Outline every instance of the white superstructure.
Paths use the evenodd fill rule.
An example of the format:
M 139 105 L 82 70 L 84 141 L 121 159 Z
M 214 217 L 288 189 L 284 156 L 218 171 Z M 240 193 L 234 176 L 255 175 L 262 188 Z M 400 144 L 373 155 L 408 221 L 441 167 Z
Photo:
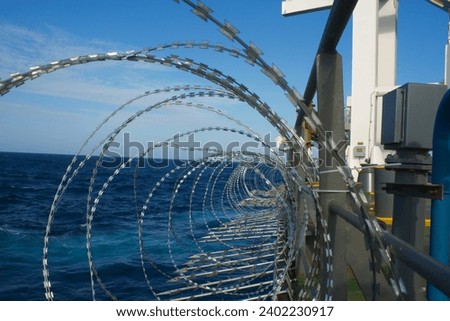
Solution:
M 353 26 L 352 35 L 353 39 L 352 56 L 352 78 L 351 97 L 348 97 L 347 114 L 350 119 L 350 140 L 346 155 L 350 168 L 358 168 L 362 165 L 369 164 L 384 164 L 386 156 L 393 151 L 384 150 L 381 144 L 382 95 L 396 88 L 397 42 L 397 22 L 398 0 L 379 0 L 371 1 L 366 0 L 358 2 L 353 13 Z M 333 1 L 321 0 L 283 0 L 282 5 L 282 14 L 287 15 L 297 13 L 302 13 L 329 8 Z M 448 12 L 450 5 L 450 0 L 427 0 L 431 3 Z M 446 64 L 446 84 L 449 84 L 450 72 L 450 67 Z M 353 171 L 356 177 L 357 171 Z

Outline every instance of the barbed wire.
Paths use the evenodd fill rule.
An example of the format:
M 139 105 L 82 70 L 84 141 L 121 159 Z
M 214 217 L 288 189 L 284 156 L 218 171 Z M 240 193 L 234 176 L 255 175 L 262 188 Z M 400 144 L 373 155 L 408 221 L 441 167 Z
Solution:
M 326 219 L 322 214 L 317 191 L 311 187 L 316 180 L 317 169 L 302 138 L 265 102 L 245 85 L 219 70 L 190 58 L 182 58 L 176 55 L 157 57 L 154 52 L 181 48 L 210 49 L 217 53 L 226 53 L 251 65 L 260 67 L 263 74 L 285 93 L 295 110 L 302 110 L 305 120 L 337 162 L 339 171 L 347 185 L 367 232 L 366 238 L 374 258 L 373 267 L 382 271 L 397 296 L 401 296 L 400 286 L 392 268 L 392 260 L 380 237 L 381 229 L 376 220 L 370 216 L 365 195 L 361 187 L 356 184 L 344 158 L 339 155 L 337 145 L 330 136 L 325 135 L 325 129 L 316 113 L 307 106 L 298 91 L 289 85 L 280 69 L 275 65 L 269 65 L 262 58 L 262 52 L 253 42 L 248 44 L 238 36 L 239 31 L 227 21 L 223 23 L 212 16 L 212 10 L 203 3 L 183 0 L 197 16 L 218 26 L 221 33 L 239 45 L 241 50 L 207 42 L 177 42 L 123 53 L 115 52 L 74 57 L 31 68 L 27 72 L 11 74 L 8 79 L 0 81 L 0 96 L 11 90 L 45 74 L 76 65 L 109 60 L 120 61 L 138 61 L 162 65 L 195 75 L 220 87 L 212 89 L 204 86 L 179 86 L 149 91 L 121 105 L 99 124 L 82 145 L 68 166 L 54 197 L 45 231 L 43 251 L 43 272 L 45 293 L 48 300 L 54 300 L 48 264 L 50 239 L 52 224 L 66 190 L 95 153 L 101 150 L 90 177 L 86 203 L 86 244 L 91 282 L 92 299 L 96 298 L 95 287 L 97 283 L 110 299 L 117 299 L 101 279 L 95 264 L 91 246 L 93 218 L 101 199 L 112 182 L 132 161 L 146 156 L 150 149 L 126 160 L 105 180 L 98 191 L 94 192 L 104 155 L 119 133 L 141 116 L 155 109 L 176 105 L 198 108 L 221 115 L 246 130 L 215 126 L 194 129 L 178 136 L 214 131 L 232 132 L 256 141 L 270 149 L 270 157 L 254 154 L 220 154 L 176 167 L 165 173 L 151 190 L 145 202 L 139 205 L 137 194 L 138 166 L 134 174 L 134 205 L 138 226 L 140 259 L 146 284 L 155 299 L 171 295 L 179 299 L 203 298 L 208 295 L 229 295 L 257 299 L 276 299 L 284 290 L 291 299 L 319 299 L 319 293 L 323 290 L 325 299 L 332 299 L 332 247 Z M 297 168 L 292 168 L 258 135 L 240 121 L 212 107 L 187 101 L 188 98 L 218 97 L 244 102 L 267 120 L 301 157 L 302 161 Z M 162 271 L 155 263 L 156 259 L 145 248 L 143 224 L 153 196 L 168 179 L 177 175 L 168 210 L 167 249 L 175 274 Z M 175 246 L 183 246 L 183 237 L 176 232 L 173 206 L 182 190 L 188 190 L 187 181 L 193 179 L 190 193 L 188 221 L 190 229 L 189 234 L 198 252 L 193 264 L 183 267 L 176 261 Z M 120 111 L 141 98 L 158 94 L 168 94 L 179 91 L 185 92 L 167 98 L 133 114 L 95 145 L 77 165 L 80 155 L 103 126 Z M 236 237 L 248 241 L 254 230 L 238 230 L 249 218 L 254 227 L 267 221 L 274 224 L 261 235 L 270 235 L 259 253 L 250 242 L 240 246 L 230 243 Z M 207 234 L 198 238 L 195 232 L 195 219 L 192 214 L 193 202 L 201 180 L 207 172 L 210 176 L 201 200 L 203 220 L 206 225 Z M 149 267 L 173 283 L 185 285 L 161 292 L 152 285 L 148 273 Z M 294 281 L 303 284 L 295 294 L 289 272 L 294 262 L 303 266 L 305 279 Z M 242 163 L 230 174 L 219 196 L 216 190 L 219 177 L 233 160 Z M 239 263 L 252 273 L 237 278 L 226 269 L 220 273 L 218 268 Z M 215 258 L 201 244 L 207 240 L 224 247 Z M 265 203 L 270 210 L 249 210 L 245 202 Z M 304 250 L 307 231 L 313 239 L 311 258 Z M 226 275 L 223 279 L 201 282 L 195 280 L 204 275 Z M 154 149 L 167 146 L 174 141 L 172 137 L 150 147 Z M 326 288 L 320 290 L 319 273 L 326 275 Z M 230 262 L 229 255 L 233 250 L 242 250 L 241 259 L 236 256 Z M 208 226 L 210 216 L 226 230 Z M 244 162 L 241 158 L 251 156 L 260 161 L 255 163 Z M 274 272 L 274 279 L 261 281 L 270 271 Z M 261 162 L 269 166 L 269 173 L 260 167 Z M 276 174 L 283 178 L 283 185 L 276 182 Z M 269 261 L 263 262 L 269 251 L 273 251 Z M 294 193 L 298 193 L 299 202 L 295 206 Z M 189 293 L 186 297 L 179 297 L 178 293 Z M 228 213 L 227 206 L 232 209 L 233 215 Z M 250 171 L 254 181 L 248 179 Z M 207 265 L 199 258 L 206 258 Z M 217 166 L 217 157 L 222 158 Z

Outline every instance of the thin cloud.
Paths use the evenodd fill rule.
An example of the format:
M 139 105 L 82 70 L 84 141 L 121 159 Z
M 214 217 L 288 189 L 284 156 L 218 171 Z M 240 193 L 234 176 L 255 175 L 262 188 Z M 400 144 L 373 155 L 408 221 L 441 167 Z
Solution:
M 149 90 L 166 87 L 173 83 L 165 73 L 173 74 L 173 69 L 154 64 L 131 62 L 102 62 L 72 67 L 62 71 L 58 71 L 51 75 L 42 75 L 40 79 L 29 82 L 21 89 L 26 92 L 72 99 L 80 99 L 98 102 L 115 103 L 121 103 L 139 94 Z M 38 32 L 19 26 L 7 24 L 0 24 L 0 78 L 7 79 L 11 73 L 27 71 L 30 67 L 46 64 L 52 61 L 89 54 L 117 51 L 126 46 L 116 43 L 111 43 L 100 40 L 86 40 L 70 34 L 56 27 L 48 26 L 46 32 Z
M 107 62 L 85 64 L 58 71 L 41 77 L 13 90 L 16 95 L 7 95 L 0 98 L 0 113 L 8 114 L 11 126 L 2 125 L 0 133 L 13 146 L 16 142 L 17 148 L 30 151 L 42 141 L 48 141 L 49 150 L 71 153 L 79 146 L 89 132 L 114 109 L 131 99 L 147 91 L 169 87 L 174 85 L 199 84 L 211 84 L 190 74 L 155 64 L 136 62 Z M 70 57 L 96 53 L 103 53 L 111 51 L 140 50 L 123 44 L 113 43 L 95 39 L 83 39 L 50 25 L 43 31 L 34 31 L 21 26 L 0 23 L 0 78 L 8 78 L 10 73 L 27 70 L 31 67 Z M 190 108 L 168 108 L 142 117 L 131 126 L 136 137 L 169 137 L 184 128 L 194 129 L 212 124 L 219 125 L 222 119 L 218 115 Z M 226 111 L 239 112 L 234 106 L 242 104 L 225 99 L 208 98 L 202 102 Z M 17 103 L 23 103 L 32 113 L 9 113 Z M 24 117 L 29 117 L 29 121 L 40 122 L 33 127 L 41 129 L 33 131 L 23 124 Z M 131 111 L 126 111 L 113 120 L 113 124 L 117 124 L 129 117 Z M 46 131 L 45 121 L 51 123 L 55 131 L 62 134 L 57 136 Z M 16 138 L 29 135 L 30 139 L 23 143 L 17 142 Z M 150 104 L 148 99 L 135 104 L 133 108 L 142 104 Z M 71 124 L 72 133 L 68 132 L 67 121 Z M 70 144 L 61 145 L 60 141 L 66 141 Z M 76 128 L 84 129 L 77 132 Z
M 22 26 L 0 23 L 0 54 L 0 70 L 3 74 L 27 70 L 28 68 L 36 65 L 45 64 L 55 60 L 62 59 L 79 55 L 107 51 L 113 48 L 117 48 L 118 44 L 81 39 L 64 31 L 59 28 L 48 26 L 46 30 L 42 32 L 34 31 Z

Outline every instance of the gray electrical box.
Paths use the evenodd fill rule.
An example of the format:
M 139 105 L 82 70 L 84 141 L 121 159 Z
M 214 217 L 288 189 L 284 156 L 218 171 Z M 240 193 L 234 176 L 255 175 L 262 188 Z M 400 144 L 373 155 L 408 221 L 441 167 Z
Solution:
M 388 149 L 398 149 L 402 148 L 431 150 L 433 131 L 436 113 L 441 100 L 447 89 L 446 85 L 432 84 L 422 84 L 408 83 L 382 96 L 383 98 L 382 129 L 381 138 L 381 142 Z

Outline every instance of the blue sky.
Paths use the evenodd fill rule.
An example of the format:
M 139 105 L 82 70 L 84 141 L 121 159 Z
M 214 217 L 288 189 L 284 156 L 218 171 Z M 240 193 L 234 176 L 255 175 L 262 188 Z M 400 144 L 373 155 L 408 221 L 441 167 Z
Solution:
M 187 5 L 170 0 L 99 1 L 85 0 L 72 1 L 56 0 L 37 1 L 29 0 L 3 1 L 0 13 L 0 78 L 7 79 L 11 73 L 25 71 L 29 68 L 65 58 L 89 54 L 133 50 L 179 41 L 208 41 L 231 47 L 238 47 L 222 35 L 212 23 L 203 21 L 191 13 Z M 176 85 L 193 84 L 208 85 L 206 81 L 167 67 L 131 62 L 100 62 L 68 68 L 31 81 L 0 98 L 0 151 L 14 151 L 74 154 L 92 131 L 115 108 L 146 91 Z M 281 0 L 203 0 L 213 11 L 219 21 L 227 20 L 240 30 L 243 41 L 255 43 L 264 53 L 263 58 L 269 63 L 275 63 L 284 73 L 288 82 L 303 93 L 328 12 L 317 12 L 306 15 L 287 17 L 281 16 Z M 397 84 L 416 82 L 438 82 L 444 79 L 444 46 L 447 40 L 448 15 L 422 0 L 400 0 Z M 245 84 L 265 101 L 291 125 L 295 122 L 295 112 L 282 91 L 265 78 L 258 69 L 225 54 L 217 54 L 210 50 L 185 49 L 156 52 L 157 57 L 176 54 L 182 57 L 189 57 L 218 69 Z M 161 109 L 144 116 L 128 128 L 132 139 L 143 143 L 162 140 L 180 132 L 209 125 L 236 127 L 231 123 L 215 114 L 179 107 Z M 243 104 L 219 99 L 210 99 L 202 102 L 223 110 L 237 118 L 263 135 L 273 130 L 262 117 Z M 351 68 L 351 24 L 347 29 L 339 47 L 344 63 L 345 93 L 350 96 Z M 153 98 L 146 98 L 132 105 L 114 118 L 98 137 L 108 133 L 130 115 L 154 102 Z M 220 140 L 234 139 L 222 133 L 208 133 L 201 139 Z

